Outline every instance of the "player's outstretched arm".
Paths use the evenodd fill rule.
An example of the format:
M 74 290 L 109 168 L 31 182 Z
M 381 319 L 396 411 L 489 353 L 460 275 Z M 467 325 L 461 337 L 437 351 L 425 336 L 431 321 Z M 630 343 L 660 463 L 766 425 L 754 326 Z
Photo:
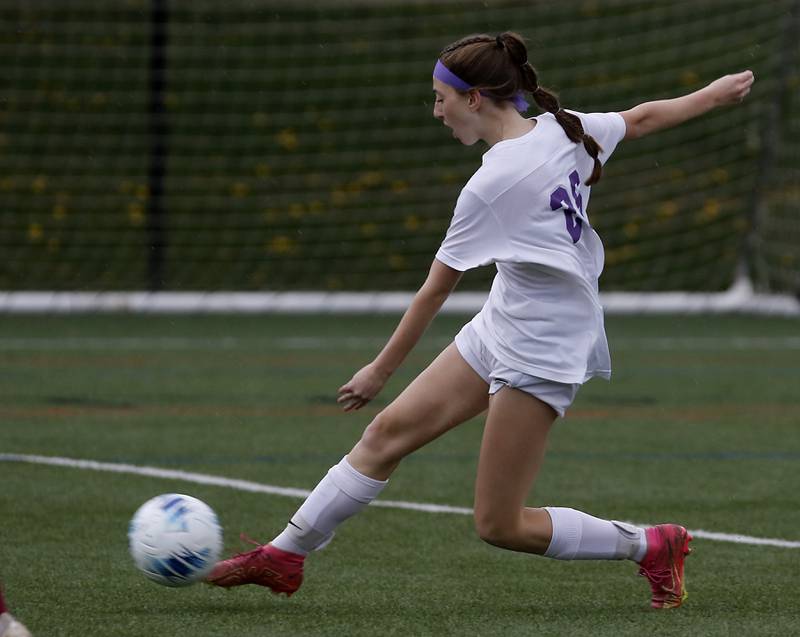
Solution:
M 426 280 L 415 296 L 386 345 L 374 360 L 356 373 L 351 380 L 339 389 L 337 402 L 347 411 L 360 409 L 379 393 L 388 379 L 418 342 L 429 325 L 462 276 L 462 273 L 434 259 Z
M 625 139 L 635 139 L 657 131 L 675 126 L 720 106 L 741 102 L 750 91 L 754 78 L 752 71 L 747 70 L 739 73 L 723 76 L 698 91 L 677 98 L 643 103 L 629 110 L 620 113 L 626 124 L 626 131 Z

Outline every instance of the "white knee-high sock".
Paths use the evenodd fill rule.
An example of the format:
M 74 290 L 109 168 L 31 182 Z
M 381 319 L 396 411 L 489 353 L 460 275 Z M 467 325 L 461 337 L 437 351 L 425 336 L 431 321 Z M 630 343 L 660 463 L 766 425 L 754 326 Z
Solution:
M 551 542 L 544 556 L 562 560 L 614 560 L 629 559 L 639 562 L 643 559 L 647 548 L 645 529 L 621 522 L 603 520 L 570 508 L 556 507 L 545 507 L 552 520 L 553 532 Z
M 285 530 L 270 543 L 280 549 L 306 556 L 310 551 L 321 549 L 332 539 L 335 529 L 343 522 L 354 515 L 376 498 L 389 481 L 376 480 L 360 473 L 351 466 L 346 457 L 329 470 L 325 477 L 321 480 L 291 519 Z

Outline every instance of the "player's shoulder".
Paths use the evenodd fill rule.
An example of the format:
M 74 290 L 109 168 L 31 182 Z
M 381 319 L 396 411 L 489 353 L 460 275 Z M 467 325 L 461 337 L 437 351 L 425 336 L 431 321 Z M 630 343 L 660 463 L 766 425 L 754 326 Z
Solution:
M 563 131 L 550 113 L 535 117 L 536 127 L 523 137 L 501 142 L 485 153 L 480 167 L 469 180 L 466 187 L 490 205 L 494 199 L 531 173 L 550 161 L 554 153 L 563 143 Z

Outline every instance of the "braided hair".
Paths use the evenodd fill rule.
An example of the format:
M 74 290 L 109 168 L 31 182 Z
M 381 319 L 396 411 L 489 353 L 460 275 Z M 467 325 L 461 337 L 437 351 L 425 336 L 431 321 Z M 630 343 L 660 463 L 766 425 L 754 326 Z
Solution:
M 537 72 L 528 59 L 527 49 L 521 36 L 513 32 L 504 32 L 494 36 L 482 34 L 468 36 L 449 45 L 441 51 L 439 58 L 448 69 L 489 97 L 498 101 L 510 100 L 521 91 L 529 92 L 536 103 L 542 110 L 553 114 L 569 139 L 575 143 L 582 143 L 586 151 L 594 161 L 592 172 L 585 185 L 593 185 L 601 178 L 602 165 L 599 159 L 601 148 L 597 141 L 585 131 L 579 117 L 563 109 L 556 94 L 540 85 Z

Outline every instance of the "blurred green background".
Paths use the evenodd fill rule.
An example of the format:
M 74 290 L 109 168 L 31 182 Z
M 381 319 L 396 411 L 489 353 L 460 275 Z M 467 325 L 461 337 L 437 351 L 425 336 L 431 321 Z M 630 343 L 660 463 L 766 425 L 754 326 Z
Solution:
M 623 110 L 643 101 L 689 92 L 724 74 L 750 67 L 758 77 L 752 94 L 742 106 L 721 110 L 677 129 L 621 146 L 592 195 L 591 218 L 606 243 L 607 264 L 602 283 L 605 290 L 727 289 L 744 259 L 758 288 L 794 292 L 800 289 L 800 117 L 797 0 L 638 1 L 634 0 L 329 2 L 97 0 L 6 0 L 0 3 L 0 70 L 0 290 L 409 290 L 418 287 L 443 236 L 459 189 L 479 164 L 484 147 L 463 148 L 432 116 L 430 72 L 441 47 L 470 32 L 516 30 L 525 36 L 543 84 L 559 91 L 564 106 L 583 111 Z M 163 252 L 154 251 L 151 120 L 153 33 L 164 29 L 163 152 Z M 492 272 L 487 269 L 467 275 L 461 289 L 484 288 Z M 154 21 L 153 6 L 166 12 Z

